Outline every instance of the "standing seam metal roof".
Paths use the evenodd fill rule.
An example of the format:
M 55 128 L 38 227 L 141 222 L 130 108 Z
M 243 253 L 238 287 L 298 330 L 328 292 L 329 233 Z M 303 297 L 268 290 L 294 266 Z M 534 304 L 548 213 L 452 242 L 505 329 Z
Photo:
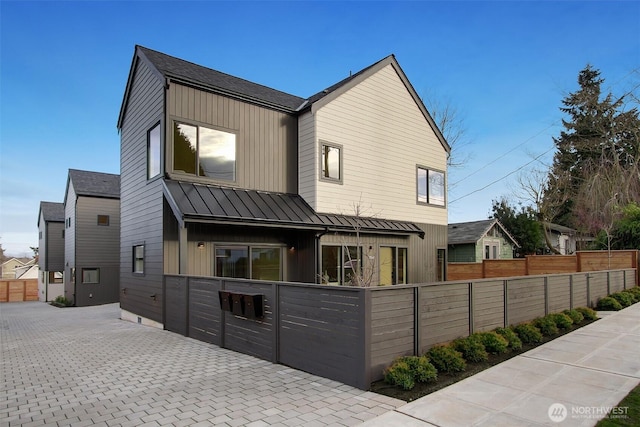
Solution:
M 362 232 L 397 234 L 415 234 L 424 235 L 423 230 L 413 223 L 375 218 L 359 218 L 345 215 L 316 213 L 299 195 L 224 187 L 171 180 L 166 180 L 164 184 L 167 192 L 185 221 L 194 221 L 236 222 L 251 225 L 269 224 L 274 226 L 304 228 L 321 231 L 326 230 L 336 230 L 349 231 L 359 227 Z

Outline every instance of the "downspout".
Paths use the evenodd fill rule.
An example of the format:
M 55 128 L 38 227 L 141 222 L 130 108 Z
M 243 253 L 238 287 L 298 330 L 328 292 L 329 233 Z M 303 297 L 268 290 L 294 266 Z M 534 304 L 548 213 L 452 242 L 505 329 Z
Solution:
M 320 241 L 321 237 L 329 232 L 329 228 L 325 226 L 325 230 L 321 232 L 315 234 L 316 244 L 316 254 L 315 258 L 316 268 L 316 278 L 315 282 L 321 284 L 322 284 L 321 259 L 320 260 L 321 252 L 321 248 Z

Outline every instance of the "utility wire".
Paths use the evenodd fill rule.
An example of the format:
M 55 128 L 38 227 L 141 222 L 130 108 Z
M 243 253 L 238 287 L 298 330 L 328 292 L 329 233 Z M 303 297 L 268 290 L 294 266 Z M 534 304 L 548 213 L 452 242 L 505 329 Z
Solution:
M 553 127 L 559 124 L 558 121 L 554 121 L 554 122 L 534 135 L 528 138 L 524 141 L 511 149 L 500 156 L 489 162 L 480 168 L 451 184 L 452 188 L 453 187 L 485 169 L 489 166 L 495 163 L 506 156 L 527 143 L 536 137 L 540 135 L 548 130 Z
M 485 189 L 503 180 L 526 167 L 554 149 L 555 149 L 555 145 L 544 152 L 534 158 L 530 161 L 505 175 L 501 177 L 478 189 L 472 191 L 449 202 L 450 205 L 462 199 L 472 195 Z

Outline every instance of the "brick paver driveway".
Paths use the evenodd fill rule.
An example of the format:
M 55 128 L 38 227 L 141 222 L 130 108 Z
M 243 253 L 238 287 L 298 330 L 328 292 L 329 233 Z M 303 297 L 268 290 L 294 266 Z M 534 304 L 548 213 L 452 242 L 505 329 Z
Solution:
M 81 308 L 56 308 L 41 302 L 0 303 L 1 386 L 0 391 L 0 426 L 68 425 L 77 426 L 99 425 L 114 426 L 203 425 L 294 426 L 355 425 L 400 406 L 403 402 L 231 351 L 165 331 L 120 320 L 118 304 Z

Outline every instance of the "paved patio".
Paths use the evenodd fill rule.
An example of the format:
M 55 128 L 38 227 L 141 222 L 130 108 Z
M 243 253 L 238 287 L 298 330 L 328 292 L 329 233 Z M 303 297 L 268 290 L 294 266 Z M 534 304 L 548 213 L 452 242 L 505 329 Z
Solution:
M 177 334 L 120 320 L 118 304 L 80 308 L 56 308 L 41 302 L 0 303 L 0 343 L 1 351 L 0 426 L 19 426 L 57 425 L 62 426 L 274 426 L 347 426 L 358 425 L 405 404 L 405 402 L 355 388 L 339 383 L 181 336 Z

